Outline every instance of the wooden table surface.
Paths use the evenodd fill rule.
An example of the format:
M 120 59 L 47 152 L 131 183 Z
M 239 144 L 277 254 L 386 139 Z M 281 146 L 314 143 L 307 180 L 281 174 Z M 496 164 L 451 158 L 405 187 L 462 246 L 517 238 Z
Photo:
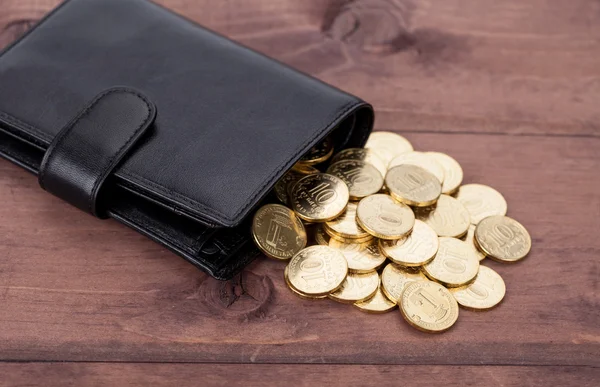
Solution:
M 457 325 L 441 336 L 422 333 L 405 324 L 398 311 L 376 317 L 332 301 L 312 302 L 297 298 L 285 287 L 282 263 L 259 258 L 234 280 L 222 283 L 211 279 L 168 251 L 116 222 L 97 220 L 43 192 L 32 175 L 2 159 L 0 168 L 0 385 L 56 384 L 61 385 L 193 384 L 242 385 L 284 384 L 297 385 L 347 384 L 352 385 L 430 384 L 599 386 L 600 382 L 600 181 L 600 3 L 596 0 L 405 0 L 162 0 L 165 5 L 221 33 L 372 102 L 377 112 L 376 129 L 403 133 L 417 149 L 448 152 L 462 164 L 466 183 L 477 182 L 493 186 L 506 196 L 510 215 L 524 224 L 532 235 L 533 249 L 525 261 L 512 265 L 484 262 L 503 276 L 508 292 L 501 306 L 489 312 L 461 311 Z M 0 0 L 0 41 L 6 44 L 56 4 L 54 0 Z

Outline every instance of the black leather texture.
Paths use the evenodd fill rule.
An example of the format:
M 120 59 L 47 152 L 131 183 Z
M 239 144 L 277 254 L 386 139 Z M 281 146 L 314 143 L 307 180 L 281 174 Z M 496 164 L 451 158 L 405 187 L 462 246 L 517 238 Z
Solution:
M 270 199 L 268 195 L 276 181 L 314 145 L 329 135 L 338 149 L 363 146 L 373 126 L 373 112 L 370 104 L 212 32 L 147 0 L 69 0 L 62 4 L 28 33 L 0 54 L 0 155 L 37 174 L 44 187 L 75 205 L 98 216 L 114 218 L 157 241 L 219 279 L 228 279 L 257 254 L 249 234 L 249 216 L 257 206 Z M 148 122 L 148 130 L 133 134 L 138 141 L 126 141 L 144 118 L 144 107 L 133 99 L 118 106 L 103 106 L 92 110 L 94 119 L 78 122 L 77 117 L 97 95 L 117 85 L 139 90 L 156 108 L 156 118 Z M 51 171 L 52 189 L 39 169 L 46 153 L 46 160 L 57 154 L 62 156 L 41 169 Z M 102 147 L 98 164 L 91 163 L 96 145 Z M 72 175 L 89 169 L 91 175 L 83 178 Z M 81 148 L 77 144 L 79 135 L 86 138 Z
M 138 92 L 122 88 L 113 88 L 103 92 L 55 137 L 46 152 L 39 169 L 38 181 L 42 188 L 79 208 L 97 217 L 106 218 L 106 214 L 100 211 L 98 205 L 99 192 L 106 179 L 131 148 L 153 122 L 156 114 L 155 106 Z

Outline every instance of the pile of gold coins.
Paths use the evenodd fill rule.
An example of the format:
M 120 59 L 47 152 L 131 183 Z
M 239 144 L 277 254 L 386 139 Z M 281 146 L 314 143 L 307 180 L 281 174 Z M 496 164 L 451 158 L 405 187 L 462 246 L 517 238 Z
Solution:
M 372 134 L 364 148 L 345 149 L 335 155 L 331 141 L 326 139 L 312 149 L 275 186 L 275 194 L 282 204 L 268 204 L 260 208 L 253 217 L 252 232 L 255 243 L 268 257 L 288 262 L 284 272 L 285 281 L 292 292 L 305 299 L 329 298 L 339 302 L 352 304 L 363 312 L 384 313 L 398 306 L 403 317 L 413 327 L 428 332 L 440 332 L 449 329 L 458 319 L 459 307 L 480 310 L 492 308 L 502 300 L 506 291 L 503 279 L 492 269 L 479 264 L 486 257 L 501 262 L 514 262 L 526 257 L 531 247 L 531 239 L 525 228 L 518 222 L 506 216 L 507 204 L 502 195 L 491 187 L 478 184 L 462 185 L 463 171 L 457 161 L 446 154 L 435 152 L 417 152 L 405 138 L 394 133 L 378 131 Z

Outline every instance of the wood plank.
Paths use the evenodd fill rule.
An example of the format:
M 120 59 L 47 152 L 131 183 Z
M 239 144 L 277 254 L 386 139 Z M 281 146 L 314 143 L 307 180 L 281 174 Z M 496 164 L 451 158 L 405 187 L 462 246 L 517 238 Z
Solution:
M 372 386 L 390 385 L 392 381 L 409 386 L 429 386 L 433 385 L 454 386 L 472 385 L 477 386 L 545 386 L 552 385 L 563 386 L 596 387 L 600 381 L 600 369 L 590 367 L 528 367 L 506 366 L 436 366 L 334 365 L 292 365 L 196 364 L 130 364 L 108 363 L 0 363 L 0 386 L 37 386 L 43 380 L 45 386 L 179 386 L 191 383 L 207 386 L 276 386 L 284 383 L 296 386 L 317 386 L 326 384 Z
M 600 4 L 595 0 L 552 1 L 439 0 L 429 1 L 422 0 L 284 1 L 249 0 L 241 4 L 235 1 L 209 0 L 163 1 L 165 4 L 203 24 L 365 99 L 373 104 L 378 112 L 376 127 L 415 130 L 522 133 L 580 134 L 598 137 L 600 117 L 597 107 L 600 90 Z
M 527 133 L 563 135 L 572 134 L 598 137 L 600 133 L 600 113 L 597 108 L 600 92 L 600 5 L 596 0 L 549 1 L 443 0 L 356 0 L 348 2 L 335 0 L 283 1 L 257 0 L 159 0 L 165 5 L 204 25 L 361 97 L 373 104 L 377 111 L 377 127 L 425 131 L 450 132 Z M 7 0 L 7 15 L 14 15 L 13 20 L 39 17 L 40 9 L 49 10 L 58 0 L 37 0 L 35 9 L 24 7 L 21 0 Z
M 409 136 L 417 149 L 441 150 L 455 156 L 465 169 L 465 182 L 479 182 L 491 185 L 504 194 L 509 204 L 509 214 L 525 224 L 534 239 L 530 257 L 515 265 L 488 264 L 504 277 L 509 291 L 503 303 L 492 311 L 479 313 L 462 310 L 456 327 L 441 335 L 427 335 L 407 326 L 397 311 L 381 316 L 365 315 L 351 307 L 326 300 L 314 302 L 298 299 L 287 289 L 282 277 L 283 263 L 259 258 L 236 280 L 225 283 L 212 280 L 156 244 L 114 222 L 94 219 L 41 191 L 34 177 L 5 161 L 0 162 L 0 331 L 0 360 L 154 361 L 301 363 L 579 365 L 599 366 L 600 341 L 598 284 L 600 241 L 596 235 L 600 225 L 600 184 L 596 178 L 600 165 L 600 139 L 415 133 Z

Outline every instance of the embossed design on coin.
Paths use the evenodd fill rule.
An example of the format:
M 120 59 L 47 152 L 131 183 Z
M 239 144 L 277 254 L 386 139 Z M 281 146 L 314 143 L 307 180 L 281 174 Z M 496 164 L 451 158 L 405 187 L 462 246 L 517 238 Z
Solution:
M 475 230 L 475 240 L 482 251 L 489 257 L 495 260 L 505 262 L 514 262 L 523 259 L 529 252 L 531 248 L 531 237 L 525 228 L 518 222 L 510 217 L 502 216 L 492 216 L 482 220 L 477 226 Z
M 387 168 L 382 159 L 373 152 L 373 150 L 364 148 L 348 148 L 339 152 L 331 161 L 332 164 L 342 160 L 358 160 L 363 161 L 374 166 L 381 173 L 382 177 L 386 175 Z
M 479 272 L 475 280 L 469 285 L 462 287 L 449 289 L 460 305 L 466 308 L 482 310 L 492 308 L 501 302 L 504 297 L 506 290 L 505 284 L 500 275 L 493 270 L 485 266 L 480 266 Z
M 427 263 L 433 259 L 438 249 L 438 237 L 435 231 L 423 222 L 416 219 L 412 232 L 406 237 L 396 240 L 380 240 L 379 243 L 382 253 L 395 263 L 408 267 L 421 266 Z
M 413 206 L 421 207 L 435 204 L 441 193 L 441 185 L 439 180 L 433 175 L 422 168 L 411 164 L 401 164 L 388 170 L 385 180 L 385 184 L 393 198 L 398 201 Z
M 338 177 L 347 184 L 349 191 L 350 199 L 354 200 L 358 200 L 369 195 L 377 193 L 381 188 L 383 184 L 383 178 L 378 170 L 372 165 L 360 160 L 343 160 L 333 164 L 328 168 L 327 173 Z
M 444 172 L 444 168 L 432 157 L 426 153 L 413 151 L 401 154 L 397 156 L 389 163 L 388 168 L 390 169 L 394 167 L 399 165 L 408 164 L 418 166 L 424 169 L 435 176 L 442 184 L 445 178 Z
M 277 204 L 270 204 L 262 207 L 255 213 L 252 225 L 252 234 L 255 242 L 259 249 L 269 257 L 274 259 L 285 260 L 289 259 L 306 246 L 307 242 L 307 236 L 304 227 L 302 223 L 291 210 L 284 206 Z
M 471 218 L 471 223 L 477 224 L 486 217 L 498 215 L 505 215 L 507 211 L 507 203 L 503 196 L 497 191 L 491 187 L 479 184 L 468 184 L 460 187 L 456 198 L 463 204 L 470 214 Z
M 448 329 L 457 321 L 459 312 L 457 302 L 447 289 L 436 283 L 429 281 L 417 281 L 407 285 L 402 294 L 399 304 L 401 313 L 407 322 L 412 326 L 420 330 L 427 332 L 435 333 L 444 331 Z
M 338 289 L 347 275 L 348 269 L 346 260 L 341 252 L 328 246 L 315 245 L 305 248 L 292 257 L 288 265 L 288 272 L 289 284 L 295 289 L 303 294 L 316 296 L 328 294 Z
M 441 195 L 436 205 L 429 207 L 415 208 L 415 217 L 428 225 L 436 232 L 438 236 L 459 237 L 467 233 L 470 223 L 470 215 L 464 206 L 456 199 L 447 195 Z
M 374 271 L 384 264 L 386 258 L 380 251 L 378 245 L 377 240 L 373 239 L 368 242 L 362 243 L 347 243 L 341 242 L 332 238 L 329 242 L 329 246 L 342 252 L 346 259 L 348 264 L 348 269 L 350 272 L 363 273 Z
M 410 142 L 405 138 L 395 133 L 383 131 L 376 131 L 371 134 L 365 146 L 365 148 L 373 150 L 382 160 L 386 165 L 396 156 L 403 153 L 413 151 L 413 148 Z
M 357 221 L 360 226 L 373 236 L 383 239 L 398 239 L 407 235 L 412 229 L 414 225 L 414 214 L 410 208 L 404 204 L 395 202 L 389 195 L 381 194 L 376 194 L 365 198 L 360 201 L 357 208 Z
M 456 287 L 466 285 L 475 279 L 479 269 L 479 261 L 470 247 L 464 242 L 458 239 L 446 237 L 439 237 L 439 248 L 437 253 L 433 260 L 427 264 L 423 266 L 423 272 L 427 277 L 448 287 Z
M 474 239 L 474 234 L 476 226 L 472 224 L 471 224 L 467 233 L 463 237 L 459 238 L 464 241 L 470 246 L 472 246 L 475 253 L 480 262 L 486 257 L 485 253 L 481 251 L 476 242 Z
M 315 296 L 302 293 L 297 290 L 290 284 L 288 276 L 288 270 L 287 265 L 284 269 L 284 278 L 286 283 L 288 287 L 293 293 L 301 298 L 310 300 L 314 300 L 327 298 L 327 295 L 323 295 Z
M 363 239 L 371 235 L 361 228 L 356 221 L 356 216 L 357 204 L 353 203 L 348 203 L 345 212 L 336 219 L 327 222 L 323 225 L 329 231 L 342 238 L 347 239 Z
M 301 219 L 312 222 L 324 222 L 338 217 L 345 209 L 349 199 L 349 192 L 345 183 L 337 177 L 327 174 L 320 173 L 307 176 L 299 180 L 294 186 L 292 190 L 292 208 Z
M 333 142 L 330 137 L 326 137 L 326 138 L 316 145 L 309 150 L 300 160 L 297 164 L 304 165 L 315 165 L 325 161 L 331 157 L 333 153 L 334 149 Z
M 442 193 L 450 195 L 457 191 L 463 179 L 463 170 L 459 163 L 453 158 L 445 153 L 435 152 L 426 152 L 426 154 L 434 158 L 442 167 L 444 171 L 444 180 L 442 186 Z
M 367 273 L 349 273 L 339 289 L 329 295 L 328 297 L 336 301 L 346 303 L 352 303 L 366 300 L 372 297 L 378 289 L 380 281 L 378 273 L 375 270 Z
M 428 281 L 427 277 L 417 268 L 409 268 L 391 263 L 389 263 L 384 269 L 381 276 L 382 290 L 389 299 L 396 301 L 400 299 L 402 292 L 407 284 L 416 281 Z
M 364 312 L 377 314 L 389 312 L 396 307 L 396 302 L 389 299 L 385 295 L 382 291 L 380 286 L 376 292 L 374 296 L 364 301 L 354 303 L 355 307 Z

